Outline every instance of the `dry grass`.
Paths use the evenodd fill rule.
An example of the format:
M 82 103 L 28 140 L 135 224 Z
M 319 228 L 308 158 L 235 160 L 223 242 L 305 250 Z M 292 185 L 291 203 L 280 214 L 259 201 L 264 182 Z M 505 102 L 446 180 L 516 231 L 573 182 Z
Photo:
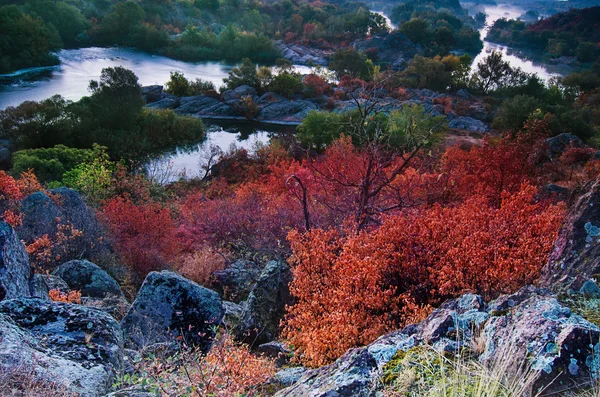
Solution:
M 35 375 L 32 368 L 28 368 L 23 366 L 9 371 L 5 368 L 0 367 L 0 395 L 4 397 L 77 397 L 79 394 L 70 391 L 65 387 L 41 380 Z
M 511 356 L 516 347 L 510 349 L 499 357 L 485 365 L 473 358 L 473 351 L 469 349 L 463 349 L 457 354 L 452 357 L 429 346 L 421 346 L 398 355 L 390 367 L 389 363 L 383 381 L 388 384 L 384 390 L 384 397 L 418 397 L 422 396 L 437 397 L 532 397 L 540 395 L 531 392 L 537 373 L 529 367 L 528 363 L 523 363 L 522 367 L 515 369 L 511 362 L 505 358 Z M 475 346 L 481 352 L 482 343 L 476 339 Z

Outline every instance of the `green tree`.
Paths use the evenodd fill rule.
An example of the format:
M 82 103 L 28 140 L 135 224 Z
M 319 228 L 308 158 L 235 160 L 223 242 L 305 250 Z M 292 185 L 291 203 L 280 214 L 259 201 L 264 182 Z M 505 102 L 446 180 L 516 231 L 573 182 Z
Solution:
M 373 69 L 372 64 L 368 59 L 364 53 L 360 52 L 353 48 L 347 48 L 345 49 L 341 49 L 335 52 L 329 63 L 329 68 L 335 72 L 338 78 L 348 75 L 354 78 L 360 78 L 364 80 L 368 80 L 372 79 Z
M 0 73 L 7 73 L 18 69 L 36 66 L 44 66 L 55 65 L 59 63 L 58 58 L 49 52 L 62 48 L 62 42 L 55 26 L 45 24 L 41 19 L 24 13 L 16 5 L 0 6 Z
M 260 88 L 257 73 L 257 68 L 255 64 L 248 58 L 244 58 L 241 65 L 232 69 L 229 73 L 228 77 L 224 79 L 224 83 L 228 89 L 234 89 L 242 85 L 247 85 L 251 86 L 255 88 Z
M 56 28 L 63 42 L 66 47 L 73 47 L 79 44 L 78 36 L 82 34 L 89 26 L 89 24 L 78 8 L 63 1 L 41 0 L 28 0 L 24 9 L 30 14 L 39 16 L 45 23 L 50 24 Z
M 429 28 L 428 22 L 422 19 L 418 18 L 414 18 L 404 23 L 400 27 L 400 31 L 406 35 L 410 40 L 416 43 L 423 44 L 431 40 L 432 34 Z
M 525 95 L 518 95 L 512 98 L 507 99 L 503 102 L 499 111 L 493 122 L 494 128 L 506 131 L 511 130 L 515 132 L 520 130 L 531 115 L 539 106 L 539 102 L 535 98 Z

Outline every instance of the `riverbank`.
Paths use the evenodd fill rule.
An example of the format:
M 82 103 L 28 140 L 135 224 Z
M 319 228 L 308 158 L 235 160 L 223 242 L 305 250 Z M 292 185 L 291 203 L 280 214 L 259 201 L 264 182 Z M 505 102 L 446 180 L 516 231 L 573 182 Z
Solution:
M 245 85 L 224 92 L 218 96 L 201 95 L 188 97 L 177 97 L 163 91 L 162 85 L 143 87 L 147 108 L 156 109 L 171 109 L 176 113 L 210 120 L 243 121 L 259 124 L 296 126 L 301 124 L 305 117 L 312 111 L 346 112 L 356 109 L 358 102 L 375 101 L 378 112 L 388 113 L 407 105 L 422 105 L 430 115 L 443 115 L 448 119 L 449 128 L 474 132 L 485 132 L 489 130 L 488 124 L 493 115 L 486 111 L 482 102 L 464 90 L 460 90 L 455 94 L 439 93 L 426 89 L 405 89 L 403 96 L 393 95 L 385 89 L 377 90 L 376 96 L 371 98 L 365 96 L 363 88 L 352 89 L 340 87 L 336 98 L 323 95 L 313 98 L 303 98 L 289 99 L 270 91 L 259 96 L 254 88 Z

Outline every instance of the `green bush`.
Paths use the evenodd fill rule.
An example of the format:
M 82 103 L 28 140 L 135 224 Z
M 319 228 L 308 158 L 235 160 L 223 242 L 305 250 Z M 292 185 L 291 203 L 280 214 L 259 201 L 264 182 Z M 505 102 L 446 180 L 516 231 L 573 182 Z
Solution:
M 40 182 L 61 181 L 64 173 L 71 170 L 80 164 L 92 161 L 93 157 L 93 151 L 88 149 L 80 149 L 70 148 L 63 145 L 58 145 L 51 148 L 31 149 L 18 151 L 13 154 L 13 174 L 20 175 L 21 173 L 32 169 Z

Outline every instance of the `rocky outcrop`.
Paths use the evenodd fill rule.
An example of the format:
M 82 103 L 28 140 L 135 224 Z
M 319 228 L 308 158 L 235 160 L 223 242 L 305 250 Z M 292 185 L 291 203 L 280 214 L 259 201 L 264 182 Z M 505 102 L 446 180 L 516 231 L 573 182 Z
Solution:
M 118 283 L 102 269 L 96 265 L 86 260 L 72 260 L 57 267 L 52 273 L 53 276 L 57 276 L 65 282 L 71 290 L 77 290 L 81 292 L 82 296 L 102 299 L 111 296 L 124 298 L 123 293 Z
M 288 101 L 272 102 L 264 106 L 258 114 L 256 119 L 263 122 L 277 122 L 281 124 L 287 123 L 292 124 L 300 124 L 311 110 L 318 110 L 318 107 L 312 102 L 304 100 L 296 100 L 294 101 Z
M 238 260 L 223 270 L 216 271 L 213 275 L 214 280 L 213 285 L 214 289 L 227 299 L 233 302 L 238 303 L 246 299 L 256 284 L 262 270 L 259 264 L 253 261 L 247 260 Z
M 330 53 L 314 48 L 307 47 L 296 43 L 288 44 L 281 40 L 274 42 L 275 46 L 281 53 L 282 57 L 292 61 L 293 64 L 300 65 L 318 65 L 325 66 L 328 64 L 327 57 Z
M 265 267 L 247 300 L 241 304 L 242 312 L 240 321 L 234 332 L 237 339 L 256 344 L 266 343 L 274 340 L 278 336 L 280 322 L 285 312 L 285 305 L 290 303 L 290 294 L 288 286 L 292 279 L 292 272 L 286 263 L 278 261 L 270 261 Z
M 214 328 L 221 323 L 224 312 L 221 299 L 217 293 L 201 286 L 175 273 L 167 271 L 149 273 L 142 285 L 134 302 L 121 323 L 128 345 L 139 348 L 158 343 L 171 343 L 178 339 L 184 339 L 186 343 L 198 346 L 204 351 L 208 351 L 215 333 Z
M 454 129 L 465 130 L 471 132 L 487 132 L 489 128 L 484 122 L 475 119 L 471 117 L 465 116 L 454 117 L 448 124 L 448 127 Z
M 148 102 L 152 102 L 159 101 L 162 97 L 163 90 L 163 86 L 161 85 L 153 85 L 149 86 L 146 86 L 142 87 L 142 95 L 145 101 Z
M 344 100 L 324 96 L 306 99 L 289 99 L 268 91 L 259 97 L 253 87 L 244 85 L 232 90 L 227 90 L 219 97 L 212 94 L 177 98 L 172 96 L 164 97 L 158 101 L 145 105 L 150 108 L 172 108 L 178 114 L 189 115 L 206 119 L 236 120 L 243 121 L 256 121 L 264 123 L 286 125 L 299 125 L 311 110 L 330 110 L 333 104 L 334 112 L 344 112 L 356 109 L 356 102 L 351 98 L 356 98 L 364 102 L 369 99 L 362 98 L 366 95 L 377 98 L 376 111 L 388 113 L 408 104 L 422 105 L 427 112 L 433 115 L 446 115 L 452 128 L 475 132 L 486 132 L 490 129 L 484 121 L 489 121 L 491 117 L 482 104 L 464 90 L 458 95 L 442 94 L 426 89 L 405 89 L 406 95 L 401 99 L 392 97 L 392 93 L 382 89 L 367 93 L 362 87 L 354 90 L 347 87 L 338 87 L 337 91 L 347 93 Z M 462 112 L 459 116 L 446 108 L 442 103 L 455 103 L 460 100 Z M 253 105 L 249 106 L 242 98 L 251 97 Z
M 12 227 L 4 222 L 0 222 L 0 300 L 31 296 L 30 285 L 31 269 L 27 253 L 23 245 Z
M 352 349 L 331 365 L 308 371 L 293 385 L 277 393 L 276 396 L 313 397 L 340 396 L 376 396 L 377 390 L 376 381 L 382 370 L 400 351 L 406 352 L 416 347 L 426 345 L 441 352 L 456 353 L 459 349 L 470 348 L 473 358 L 488 364 L 497 358 L 506 361 L 502 367 L 507 368 L 506 376 L 520 376 L 524 365 L 531 371 L 531 391 L 546 387 L 543 394 L 558 393 L 579 383 L 585 383 L 600 367 L 600 358 L 597 353 L 600 349 L 600 328 L 575 314 L 554 295 L 547 290 L 527 287 L 515 294 L 502 296 L 486 305 L 480 296 L 468 294 L 443 305 L 422 322 L 383 336 L 364 348 Z M 476 337 L 482 349 L 477 351 L 472 347 Z
M 115 372 L 121 369 L 123 357 L 123 340 L 119 325 L 112 317 L 100 311 L 77 305 L 46 301 L 35 298 L 19 298 L 0 302 L 0 365 L 5 373 L 26 368 L 36 382 L 58 385 L 84 397 L 94 397 L 104 395 L 111 386 Z
M 600 271 L 600 179 L 594 183 L 586 194 L 582 195 L 569 212 L 549 257 L 548 263 L 542 270 L 540 278 L 540 285 L 559 291 L 565 291 L 569 289 L 579 290 L 585 281 L 593 277 L 597 278 Z

